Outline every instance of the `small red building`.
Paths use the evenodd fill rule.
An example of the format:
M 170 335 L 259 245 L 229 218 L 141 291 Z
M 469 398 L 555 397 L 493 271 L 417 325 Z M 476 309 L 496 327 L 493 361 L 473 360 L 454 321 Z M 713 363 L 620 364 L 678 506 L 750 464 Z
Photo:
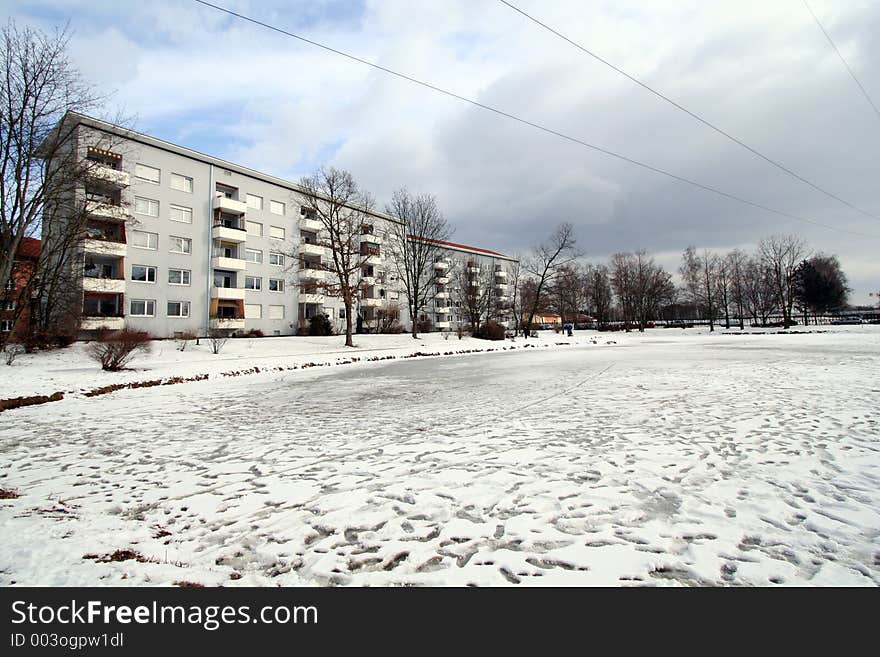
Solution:
M 13 342 L 23 339 L 28 333 L 31 320 L 31 307 L 32 299 L 28 284 L 35 272 L 40 253 L 41 241 L 37 239 L 25 237 L 20 243 L 13 266 L 12 277 L 5 289 L 0 292 L 0 342 L 5 342 L 11 332 Z

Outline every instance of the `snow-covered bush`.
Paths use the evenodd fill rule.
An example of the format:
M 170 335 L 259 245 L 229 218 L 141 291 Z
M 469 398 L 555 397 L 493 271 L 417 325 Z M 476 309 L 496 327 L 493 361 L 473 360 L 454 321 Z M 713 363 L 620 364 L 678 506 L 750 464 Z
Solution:
M 99 334 L 97 340 L 88 346 L 87 351 L 90 357 L 101 363 L 102 369 L 108 371 L 117 371 L 125 367 L 138 352 L 146 353 L 150 351 L 152 336 L 146 332 L 127 329 Z
M 221 329 L 213 329 L 209 332 L 208 336 L 211 348 L 213 354 L 219 354 L 229 337 L 229 333 Z
M 197 336 L 191 332 L 182 332 L 175 335 L 175 340 L 179 351 L 184 352 L 190 341 L 196 340 Z
M 6 365 L 11 367 L 17 356 L 25 352 L 25 347 L 20 344 L 7 344 L 3 351 Z

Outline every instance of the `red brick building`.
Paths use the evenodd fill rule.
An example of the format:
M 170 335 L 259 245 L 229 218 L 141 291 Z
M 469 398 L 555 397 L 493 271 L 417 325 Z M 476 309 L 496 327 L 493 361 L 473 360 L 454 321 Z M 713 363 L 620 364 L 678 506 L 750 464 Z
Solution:
M 40 254 L 41 241 L 33 238 L 24 238 L 19 246 L 15 261 L 11 279 L 6 289 L 0 292 L 0 342 L 5 342 L 11 332 L 13 342 L 24 338 L 27 334 L 31 319 L 31 296 L 27 291 L 28 284 L 36 269 L 37 262 Z

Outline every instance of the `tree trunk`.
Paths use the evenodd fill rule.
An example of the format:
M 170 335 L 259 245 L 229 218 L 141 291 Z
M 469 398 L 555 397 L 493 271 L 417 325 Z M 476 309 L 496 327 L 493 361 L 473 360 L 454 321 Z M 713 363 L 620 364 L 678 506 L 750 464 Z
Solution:
M 345 346 L 350 347 L 354 347 L 352 336 L 352 304 L 351 299 L 346 299 L 344 300 L 346 311 L 346 337 Z

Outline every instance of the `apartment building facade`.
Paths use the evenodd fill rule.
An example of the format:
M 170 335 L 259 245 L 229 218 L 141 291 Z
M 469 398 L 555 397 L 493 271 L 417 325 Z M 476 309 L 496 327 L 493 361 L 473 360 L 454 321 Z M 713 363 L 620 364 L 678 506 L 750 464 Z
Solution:
M 78 155 L 89 163 L 87 179 L 77 192 L 87 212 L 86 234 L 76 266 L 81 268 L 81 285 L 73 293 L 82 295 L 81 327 L 85 338 L 100 329 L 136 328 L 164 338 L 186 333 L 204 335 L 215 329 L 241 333 L 257 330 L 266 335 L 295 335 L 314 315 L 325 314 L 338 329 L 345 325 L 344 303 L 326 293 L 323 283 L 333 276 L 322 223 L 303 202 L 302 190 L 297 184 L 73 112 L 64 119 L 77 123 L 71 133 Z M 396 218 L 372 211 L 361 226 L 360 245 L 363 264 L 353 323 L 367 331 L 389 307 L 407 308 L 402 287 L 385 245 Z M 452 328 L 455 322 L 450 293 L 439 274 L 430 317 L 434 329 Z M 449 243 L 449 266 L 477 258 L 486 268 L 511 259 L 500 254 Z M 435 273 L 442 274 L 442 264 L 437 264 Z M 57 215 L 51 222 L 65 221 Z

